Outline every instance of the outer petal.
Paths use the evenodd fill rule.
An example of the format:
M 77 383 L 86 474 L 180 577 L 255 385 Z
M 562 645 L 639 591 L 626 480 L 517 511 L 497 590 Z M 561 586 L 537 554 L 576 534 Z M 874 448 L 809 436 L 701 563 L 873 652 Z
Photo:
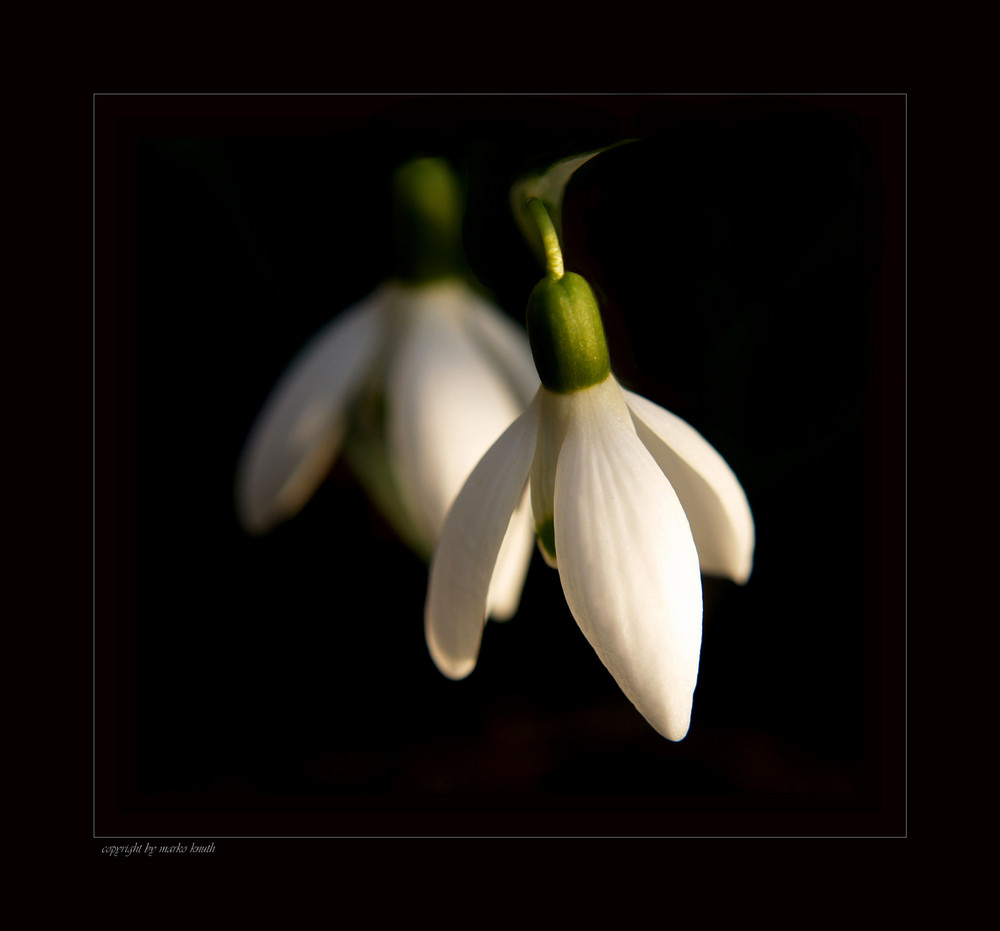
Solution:
M 667 477 L 681 501 L 690 522 L 703 573 L 728 577 L 739 583 L 745 583 L 751 574 L 755 541 L 754 521 L 746 496 L 736 476 L 718 452 L 693 428 L 679 417 L 639 395 L 626 391 L 625 395 L 638 435 Z
M 509 381 L 523 407 L 531 401 L 538 389 L 540 382 L 532 356 L 525 326 L 517 324 L 493 305 L 470 290 L 468 297 L 470 312 L 466 318 L 466 325 L 483 352 L 495 360 L 498 369 L 502 371 Z
M 702 609 L 701 586 L 697 552 L 681 504 L 666 478 L 636 434 L 618 384 L 611 377 L 602 384 L 569 396 L 574 406 L 557 467 L 555 491 L 555 542 L 561 579 L 567 602 L 581 629 L 630 700 L 658 732 L 674 741 L 683 739 L 688 729 L 700 655 Z
M 510 619 L 517 611 L 534 547 L 535 536 L 528 497 L 527 487 L 512 517 L 498 556 L 490 586 L 488 602 L 488 614 L 493 621 L 504 621 Z
M 389 448 L 402 498 L 430 549 L 440 535 L 448 509 L 479 459 L 524 409 L 501 373 L 479 349 L 462 324 L 468 312 L 468 289 L 457 281 L 413 288 L 407 304 L 398 306 L 401 326 L 396 355 L 390 360 L 386 386 Z
M 298 512 L 327 475 L 338 453 L 347 422 L 346 411 L 351 397 L 363 380 L 380 347 L 380 333 L 394 287 L 385 284 L 362 301 L 339 315 L 303 348 L 278 381 L 251 430 L 238 465 L 236 487 L 238 515 L 247 532 L 262 533 Z
M 493 360 L 512 388 L 521 407 L 526 407 L 537 394 L 540 384 L 528 341 L 526 328 L 517 324 L 491 303 L 470 290 L 468 294 L 469 311 L 464 317 L 465 324 L 485 356 Z M 514 514 L 498 558 L 490 589 L 489 616 L 496 621 L 507 620 L 516 613 L 534 548 L 535 535 L 527 489 Z
M 538 405 L 537 399 L 503 434 L 483 457 L 463 487 L 449 513 L 431 564 L 425 615 L 425 633 L 430 653 L 441 672 L 451 678 L 461 680 L 473 670 L 478 656 L 491 582 L 501 545 L 508 531 L 514 509 L 525 497 L 525 487 L 537 437 Z

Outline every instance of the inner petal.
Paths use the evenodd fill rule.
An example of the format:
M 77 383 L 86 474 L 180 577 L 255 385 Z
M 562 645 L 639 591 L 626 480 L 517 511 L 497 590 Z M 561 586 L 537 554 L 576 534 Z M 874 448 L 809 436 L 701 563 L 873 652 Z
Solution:
M 547 563 L 552 567 L 557 566 L 554 534 L 554 499 L 557 463 L 560 451 L 565 437 L 574 403 L 572 394 L 558 394 L 541 387 L 538 392 L 540 405 L 537 446 L 531 469 L 530 484 L 531 506 L 540 550 Z

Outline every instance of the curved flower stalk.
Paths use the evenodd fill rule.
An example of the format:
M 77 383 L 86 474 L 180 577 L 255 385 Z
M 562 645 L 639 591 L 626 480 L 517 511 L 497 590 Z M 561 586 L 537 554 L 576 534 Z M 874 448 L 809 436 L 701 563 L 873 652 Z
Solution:
M 558 570 L 567 603 L 580 628 L 629 699 L 660 734 L 676 742 L 687 735 L 700 658 L 702 614 L 701 573 L 723 575 L 743 584 L 751 573 L 755 530 L 747 499 L 735 475 L 715 449 L 688 424 L 652 402 L 622 388 L 612 374 L 600 314 L 592 291 L 583 277 L 563 271 L 557 236 L 540 204 L 534 200 L 548 253 L 548 273 L 529 298 L 527 316 L 529 339 L 541 383 L 533 401 L 482 458 L 457 497 L 432 560 L 425 614 L 426 637 L 431 655 L 442 673 L 457 680 L 468 675 L 476 664 L 482 636 L 486 602 L 506 527 L 528 484 L 536 534 L 545 560 Z
M 406 279 L 389 280 L 325 327 L 300 351 L 271 393 L 250 432 L 237 470 L 237 509 L 243 527 L 256 535 L 295 515 L 312 496 L 342 452 L 375 503 L 407 544 L 427 559 L 441 531 L 449 507 L 479 458 L 529 403 L 539 384 L 524 332 L 455 274 L 459 219 L 457 183 L 444 161 L 424 158 L 403 167 L 397 180 L 398 206 L 412 243 Z M 509 533 L 496 575 L 490 612 L 500 620 L 516 610 L 533 543 L 527 501 L 508 514 Z
M 523 176 L 512 185 L 510 192 L 510 203 L 514 217 L 528 246 L 545 263 L 545 246 L 537 224 L 528 205 L 532 199 L 540 200 L 549 214 L 557 236 L 561 236 L 561 216 L 565 190 L 575 172 L 594 157 L 614 148 L 631 143 L 632 139 L 623 139 L 614 143 L 576 155 L 567 156 L 540 170 Z

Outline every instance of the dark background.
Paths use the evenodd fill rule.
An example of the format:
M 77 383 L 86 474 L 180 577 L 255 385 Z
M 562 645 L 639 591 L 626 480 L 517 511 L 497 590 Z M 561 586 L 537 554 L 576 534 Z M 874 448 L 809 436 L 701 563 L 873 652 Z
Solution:
M 902 408 L 904 207 L 903 97 L 270 97 L 97 98 L 97 675 L 98 833 L 219 836 L 417 833 L 842 833 L 891 830 L 901 797 L 903 626 Z M 243 440 L 267 392 L 297 349 L 330 318 L 370 292 L 393 269 L 388 181 L 392 167 L 417 154 L 447 155 L 467 182 L 466 251 L 473 274 L 515 320 L 540 273 L 509 215 L 508 186 L 526 168 L 623 138 L 637 140 L 595 158 L 577 173 L 566 195 L 564 249 L 567 267 L 588 276 L 601 298 L 615 373 L 626 384 L 688 419 L 723 453 L 746 489 L 758 531 L 754 573 L 746 587 L 706 578 L 702 659 L 690 734 L 676 745 L 657 735 L 627 700 L 576 628 L 555 573 L 536 554 L 516 618 L 487 627 L 478 669 L 460 684 L 440 676 L 425 650 L 422 617 L 427 568 L 394 538 L 341 463 L 301 514 L 263 539 L 245 537 L 233 513 L 233 474 Z

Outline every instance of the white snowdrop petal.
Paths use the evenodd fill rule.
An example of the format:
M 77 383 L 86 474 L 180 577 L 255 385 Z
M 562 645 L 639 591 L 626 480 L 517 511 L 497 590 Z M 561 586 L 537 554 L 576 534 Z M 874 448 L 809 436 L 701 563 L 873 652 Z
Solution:
M 380 336 L 393 289 L 383 285 L 362 301 L 337 316 L 332 322 L 317 333 L 291 362 L 268 397 L 249 434 L 237 468 L 236 501 L 240 522 L 249 533 L 262 533 L 297 513 L 313 494 L 328 473 L 338 453 L 347 422 L 347 409 L 354 393 L 362 383 L 380 347 Z
M 482 350 L 496 361 L 497 367 L 509 380 L 522 406 L 526 406 L 536 394 L 540 383 L 531 352 L 525 325 L 517 323 L 488 301 L 469 291 L 469 303 L 471 311 L 466 318 L 466 325 Z
M 753 517 L 745 494 L 736 476 L 722 457 L 697 431 L 679 417 L 639 395 L 624 391 L 638 435 L 667 477 L 684 506 L 698 550 L 702 570 L 705 574 L 726 576 L 741 584 L 746 582 L 752 570 L 755 535 Z
M 573 395 L 574 408 L 559 458 L 555 488 L 555 544 L 561 580 L 568 605 L 584 634 L 630 700 L 658 732 L 673 741 L 682 740 L 688 730 L 699 661 L 701 638 L 702 598 L 698 556 L 683 509 L 669 482 L 636 434 L 618 384 L 612 379 Z
M 463 328 L 469 290 L 455 281 L 413 289 L 414 296 L 401 311 L 396 352 L 389 362 L 386 385 L 388 445 L 402 499 L 430 548 L 439 536 L 450 505 L 480 457 L 523 410 L 511 388 Z
M 538 406 L 537 399 L 503 434 L 483 457 L 459 493 L 449 513 L 431 563 L 425 614 L 425 633 L 431 656 L 442 673 L 453 679 L 462 679 L 471 672 L 477 661 L 494 569 L 515 508 L 522 502 L 537 435 Z
M 488 599 L 488 614 L 491 619 L 497 621 L 509 620 L 517 611 L 534 548 L 535 537 L 526 488 L 515 511 L 500 549 L 491 581 Z

